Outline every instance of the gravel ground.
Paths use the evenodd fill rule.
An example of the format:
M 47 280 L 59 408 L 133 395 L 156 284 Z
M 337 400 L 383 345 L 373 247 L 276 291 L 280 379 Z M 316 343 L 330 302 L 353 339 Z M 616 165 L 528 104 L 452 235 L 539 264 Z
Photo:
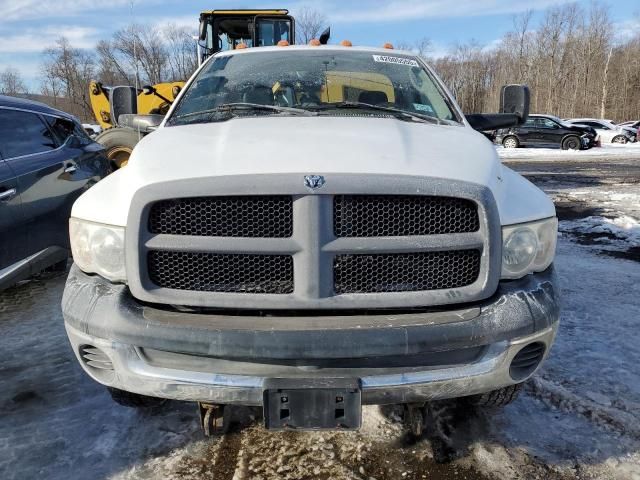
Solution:
M 231 411 L 238 423 L 226 434 L 206 440 L 200 435 L 195 405 L 170 401 L 159 409 L 140 413 L 113 404 L 104 388 L 86 377 L 77 363 L 65 336 L 59 304 L 65 277 L 44 274 L 0 294 L 0 479 L 8 479 L 251 479 L 491 479 L 496 478 L 593 479 L 640 479 L 640 353 L 636 342 L 640 312 L 637 301 L 640 290 L 640 270 L 633 253 L 633 237 L 596 239 L 567 225 L 560 238 L 557 263 L 565 302 L 558 340 L 547 363 L 516 402 L 500 412 L 472 410 L 457 402 L 442 402 L 432 405 L 428 431 L 422 439 L 411 439 L 403 429 L 397 409 L 365 407 L 363 430 L 349 433 L 267 433 L 243 408 Z M 510 165 L 544 188 L 557 201 L 562 223 L 588 217 L 637 219 L 640 161 L 617 158 L 609 162 L 598 160 L 516 163 Z

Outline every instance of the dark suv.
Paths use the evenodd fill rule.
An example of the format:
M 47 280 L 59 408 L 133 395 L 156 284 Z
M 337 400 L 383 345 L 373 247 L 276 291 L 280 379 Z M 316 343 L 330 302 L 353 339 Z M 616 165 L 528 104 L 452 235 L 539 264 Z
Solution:
M 592 127 L 572 125 L 564 122 L 559 118 L 551 115 L 529 115 L 527 121 L 521 126 L 498 130 L 494 141 L 508 148 L 516 148 L 522 146 L 560 147 L 565 150 L 577 150 L 590 148 L 596 144 L 597 133 Z
M 0 95 L 0 289 L 5 288 L 20 280 L 48 267 L 65 268 L 69 252 L 68 221 L 72 205 L 81 193 L 108 174 L 109 165 L 103 147 L 91 140 L 74 117 L 40 103 Z

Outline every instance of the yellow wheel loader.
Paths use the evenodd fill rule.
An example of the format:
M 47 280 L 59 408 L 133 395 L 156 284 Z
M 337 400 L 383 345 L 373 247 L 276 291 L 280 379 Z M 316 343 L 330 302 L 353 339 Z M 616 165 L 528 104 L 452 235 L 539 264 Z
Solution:
M 90 98 L 93 112 L 97 122 L 105 130 L 95 139 L 106 147 L 108 156 L 115 168 L 120 168 L 126 165 L 133 149 L 140 139 L 157 128 L 185 83 L 182 81 L 145 86 L 140 89 L 130 86 L 107 87 L 96 81 L 90 83 Z M 200 16 L 199 32 L 197 45 L 199 64 L 212 55 L 221 50 L 235 49 L 240 44 L 250 47 L 277 45 L 279 41 L 285 40 L 291 44 L 295 43 L 295 21 L 284 8 L 274 10 L 214 10 L 202 12 Z M 325 32 L 324 44 L 329 34 Z

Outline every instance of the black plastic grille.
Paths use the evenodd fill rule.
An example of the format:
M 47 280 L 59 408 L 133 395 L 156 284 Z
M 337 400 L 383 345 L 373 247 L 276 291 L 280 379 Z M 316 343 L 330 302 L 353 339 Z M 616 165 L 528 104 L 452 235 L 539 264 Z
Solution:
M 349 254 L 339 255 L 334 258 L 334 289 L 337 294 L 422 291 L 463 287 L 473 283 L 478 279 L 480 268 L 480 252 L 476 250 L 461 250 L 459 251 L 431 252 L 400 254 Z
M 293 261 L 290 255 L 226 254 L 158 251 L 149 251 L 148 256 L 148 270 L 151 281 L 158 286 L 171 289 L 212 292 L 268 294 L 285 294 L 293 292 Z
M 476 204 L 469 200 L 450 197 L 398 195 L 343 195 L 334 197 L 334 232 L 337 237 L 368 237 L 425 235 L 475 232 L 479 230 L 479 218 Z
M 288 196 L 229 196 L 225 197 L 206 197 L 184 198 L 159 201 L 152 206 L 149 218 L 149 229 L 150 233 L 181 235 L 234 237 L 266 237 L 276 238 L 291 237 L 293 230 L 292 198 Z

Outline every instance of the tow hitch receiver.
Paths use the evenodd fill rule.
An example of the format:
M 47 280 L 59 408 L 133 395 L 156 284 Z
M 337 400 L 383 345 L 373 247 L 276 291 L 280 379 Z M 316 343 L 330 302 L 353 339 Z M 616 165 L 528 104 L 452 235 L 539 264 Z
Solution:
M 352 430 L 358 429 L 361 424 L 361 394 L 360 381 L 356 379 L 299 379 L 268 379 L 264 384 L 263 401 L 265 428 L 273 430 L 289 429 L 312 430 L 329 429 Z
M 209 437 L 223 432 L 224 426 L 223 422 L 224 418 L 224 405 L 204 403 L 198 402 L 198 407 L 200 422 L 205 436 Z

